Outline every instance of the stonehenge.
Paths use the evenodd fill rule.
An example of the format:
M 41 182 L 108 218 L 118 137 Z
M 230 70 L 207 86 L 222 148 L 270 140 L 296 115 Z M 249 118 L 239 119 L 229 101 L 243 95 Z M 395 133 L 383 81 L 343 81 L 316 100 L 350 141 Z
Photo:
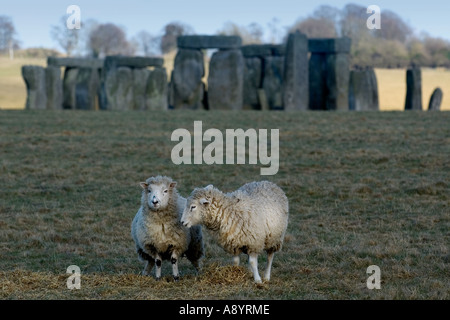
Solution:
M 214 110 L 352 110 L 356 111 L 379 110 L 378 88 L 376 74 L 372 68 L 350 70 L 351 38 L 309 39 L 299 31 L 289 34 L 285 44 L 257 44 L 243 45 L 240 36 L 185 35 L 177 38 L 178 49 L 169 78 L 162 57 L 108 56 L 103 59 L 91 58 L 69 58 L 48 57 L 47 67 L 33 66 L 22 66 L 22 73 L 27 89 L 26 109 L 128 110 L 165 110 L 169 109 Z M 411 68 L 406 72 L 407 91 L 404 110 L 422 110 L 421 91 L 421 74 L 419 68 Z M 431 97 L 428 110 L 440 110 L 442 91 L 438 87 Z M 209 66 L 205 66 L 205 56 L 211 54 Z

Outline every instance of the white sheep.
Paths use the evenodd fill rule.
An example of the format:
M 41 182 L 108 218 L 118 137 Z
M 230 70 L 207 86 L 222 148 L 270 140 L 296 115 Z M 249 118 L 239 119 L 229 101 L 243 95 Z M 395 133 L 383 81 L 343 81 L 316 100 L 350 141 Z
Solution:
M 181 221 L 187 228 L 202 224 L 207 228 L 216 232 L 218 242 L 225 250 L 233 255 L 234 264 L 239 266 L 239 253 L 248 254 L 250 267 L 253 273 L 255 282 L 260 283 L 261 279 L 258 272 L 258 255 L 264 250 L 268 253 L 267 266 L 265 272 L 265 280 L 269 281 L 274 253 L 280 250 L 283 242 L 289 216 L 288 200 L 282 189 L 275 184 L 268 181 L 247 183 L 233 192 L 225 194 L 211 185 L 204 188 L 196 188 L 188 198 Z
M 185 255 L 195 268 L 198 273 L 199 269 L 199 261 L 202 256 L 204 251 L 201 226 L 188 229 L 181 224 L 180 220 L 186 201 L 186 199 L 179 195 L 176 189 L 176 182 L 169 177 L 161 176 L 157 176 L 148 179 L 140 184 L 142 188 L 141 206 L 133 220 L 131 228 L 131 233 L 136 245 L 139 260 L 146 262 L 142 275 L 149 275 L 156 262 L 156 278 L 160 280 L 161 274 L 161 266 L 162 260 L 170 260 L 172 264 L 173 276 L 175 281 L 179 280 L 178 263 L 179 258 Z

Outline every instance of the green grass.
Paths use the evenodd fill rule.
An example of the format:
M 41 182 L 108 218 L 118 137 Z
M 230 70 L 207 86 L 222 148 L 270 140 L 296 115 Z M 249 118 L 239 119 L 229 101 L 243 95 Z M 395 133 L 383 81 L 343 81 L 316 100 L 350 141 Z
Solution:
M 0 175 L 2 183 L 0 201 L 0 299 L 218 299 L 449 299 L 450 277 L 449 267 L 450 157 L 450 112 L 311 112 L 295 113 L 273 112 L 182 112 L 149 113 L 142 112 L 0 111 Z M 157 174 L 168 175 L 177 180 L 180 193 L 186 197 L 194 187 L 212 183 L 223 191 L 231 191 L 249 181 L 269 179 L 284 189 L 290 201 L 290 219 L 283 250 L 275 255 L 271 282 L 256 286 L 247 267 L 230 267 L 231 257 L 218 247 L 210 233 L 205 231 L 206 253 L 203 272 L 197 277 L 186 259 L 181 260 L 182 279 L 177 284 L 170 280 L 170 265 L 163 263 L 163 281 L 138 275 L 143 266 L 137 259 L 129 228 L 140 203 L 140 181 Z M 170 141 L 171 132 L 179 127 L 193 131 L 193 120 L 203 120 L 203 129 L 252 128 L 280 128 L 280 169 L 276 176 L 260 176 L 260 165 L 174 165 L 169 157 L 175 142 Z M 66 289 L 67 267 L 74 264 L 81 268 L 81 290 Z M 366 286 L 368 266 L 374 264 L 381 268 L 381 290 L 369 290 Z M 260 256 L 260 272 L 266 257 Z

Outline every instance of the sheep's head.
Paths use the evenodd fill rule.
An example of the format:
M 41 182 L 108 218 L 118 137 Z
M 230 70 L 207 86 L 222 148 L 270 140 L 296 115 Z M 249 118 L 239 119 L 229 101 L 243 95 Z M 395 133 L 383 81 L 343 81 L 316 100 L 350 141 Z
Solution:
M 168 205 L 173 193 L 177 183 L 168 177 L 156 176 L 158 177 L 152 177 L 148 179 L 144 182 L 141 182 L 140 185 L 143 189 L 142 194 L 142 204 L 147 205 L 150 210 L 155 211 L 166 208 Z
M 187 200 L 181 220 L 182 224 L 187 227 L 191 227 L 202 223 L 204 219 L 204 216 L 209 207 L 211 203 L 211 192 L 213 188 L 212 184 L 204 188 L 197 188 L 193 190 L 193 191 Z

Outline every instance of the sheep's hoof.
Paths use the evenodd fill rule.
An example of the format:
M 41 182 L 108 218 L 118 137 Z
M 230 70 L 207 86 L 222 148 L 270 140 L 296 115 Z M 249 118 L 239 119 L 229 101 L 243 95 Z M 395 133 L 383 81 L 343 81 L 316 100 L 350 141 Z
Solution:
M 179 276 L 173 276 L 174 281 L 177 282 L 181 279 L 180 278 Z
M 160 281 L 161 279 L 161 277 L 155 277 L 156 282 L 157 281 Z

